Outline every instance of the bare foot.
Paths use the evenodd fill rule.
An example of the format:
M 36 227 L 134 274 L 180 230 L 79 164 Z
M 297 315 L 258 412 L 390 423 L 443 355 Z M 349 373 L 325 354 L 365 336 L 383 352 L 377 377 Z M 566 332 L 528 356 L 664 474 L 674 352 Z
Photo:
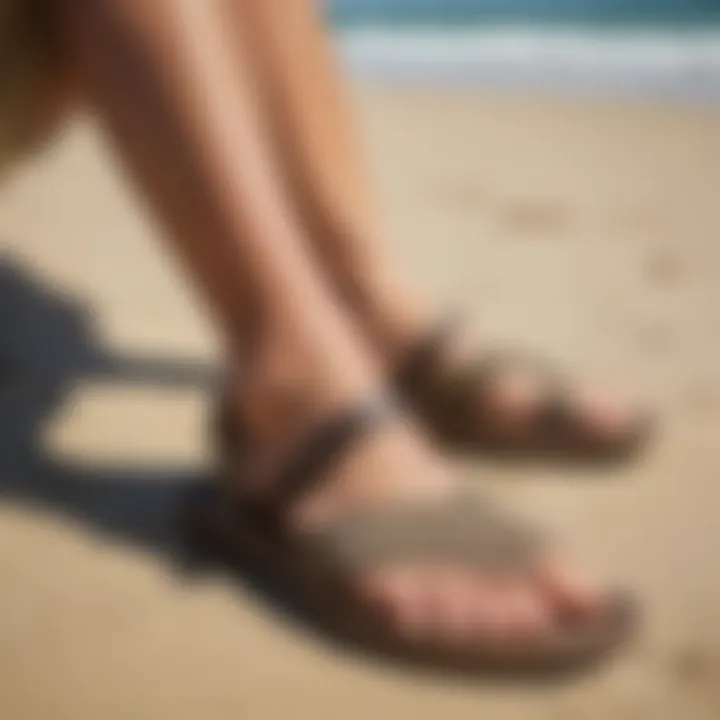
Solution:
M 399 390 L 416 410 L 419 419 L 446 446 L 475 450 L 507 449 L 537 453 L 553 450 L 562 455 L 590 456 L 622 459 L 640 449 L 650 434 L 651 425 L 649 414 L 634 403 L 609 390 L 558 376 L 556 370 L 515 354 L 504 362 L 494 362 L 491 373 L 477 371 L 500 353 L 477 335 L 449 319 L 438 321 L 437 316 L 396 282 L 361 279 L 360 289 L 347 300 L 389 372 L 396 378 Z M 556 424 L 551 442 L 539 436 L 551 424 Z M 564 425 L 562 438 L 557 434 L 558 424 Z M 556 448 L 548 447 L 554 440 Z
M 554 552 L 539 553 L 529 569 L 521 574 L 481 568 L 472 563 L 450 563 L 434 560 L 388 563 L 353 573 L 352 584 L 356 601 L 376 616 L 380 616 L 390 631 L 409 640 L 428 640 L 445 647 L 490 643 L 528 643 L 545 636 L 570 617 L 576 622 L 591 621 L 607 611 L 611 595 L 587 573 Z M 355 512 L 423 504 L 432 509 L 459 491 L 458 483 L 445 461 L 432 450 L 414 423 L 398 416 L 367 433 L 332 462 L 305 492 L 283 509 L 282 522 L 291 536 L 313 533 Z M 230 461 L 225 479 L 231 493 L 242 498 L 272 492 L 273 481 L 296 446 L 318 420 L 298 421 L 290 432 L 287 424 L 270 444 L 265 430 L 261 453 L 254 441 L 249 409 L 240 407 L 233 411 L 244 431 L 242 438 L 232 432 L 232 417 L 227 439 Z M 368 380 L 365 392 L 370 393 L 375 381 Z M 262 469 L 260 473 L 248 474 L 248 468 Z M 247 393 L 258 401 L 258 391 Z
M 402 391 L 415 407 L 420 417 L 441 441 L 467 449 L 544 455 L 555 454 L 563 457 L 623 459 L 639 450 L 650 433 L 650 417 L 637 407 L 608 391 L 573 381 L 560 375 L 555 369 L 530 357 L 485 348 L 466 334 L 457 333 L 449 326 L 408 351 L 398 373 L 398 382 Z

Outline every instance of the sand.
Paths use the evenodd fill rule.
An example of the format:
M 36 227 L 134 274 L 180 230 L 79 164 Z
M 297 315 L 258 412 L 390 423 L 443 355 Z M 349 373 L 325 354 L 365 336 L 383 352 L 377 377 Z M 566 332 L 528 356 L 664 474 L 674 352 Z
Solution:
M 80 123 L 53 151 L 18 175 L 0 194 L 0 335 L 3 375 L 0 405 L 0 717 L 4 720 L 227 720 L 413 718 L 490 718 L 538 720 L 709 720 L 720 717 L 720 449 L 720 200 L 720 111 L 700 108 L 449 91 L 358 88 L 358 98 L 383 208 L 399 255 L 438 301 L 471 310 L 488 336 L 538 350 L 651 399 L 661 410 L 664 426 L 655 446 L 638 466 L 610 474 L 472 466 L 466 470 L 551 526 L 580 557 L 636 588 L 647 610 L 643 636 L 624 657 L 597 676 L 564 688 L 522 691 L 414 675 L 340 652 L 284 619 L 250 588 L 220 574 L 185 579 L 172 548 L 169 517 L 183 486 L 209 472 L 203 429 L 213 381 L 214 344 L 202 314 L 120 178 L 90 125 Z

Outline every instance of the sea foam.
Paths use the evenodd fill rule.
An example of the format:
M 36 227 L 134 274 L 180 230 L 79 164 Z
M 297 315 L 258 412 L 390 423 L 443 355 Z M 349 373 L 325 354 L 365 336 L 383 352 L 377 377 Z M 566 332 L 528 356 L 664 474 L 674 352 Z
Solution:
M 356 76 L 416 82 L 466 83 L 486 85 L 619 91 L 720 102 L 720 30 L 667 31 L 520 28 L 516 27 L 482 29 L 471 27 L 451 29 L 367 28 L 339 31 L 338 40 L 342 57 L 348 70 Z

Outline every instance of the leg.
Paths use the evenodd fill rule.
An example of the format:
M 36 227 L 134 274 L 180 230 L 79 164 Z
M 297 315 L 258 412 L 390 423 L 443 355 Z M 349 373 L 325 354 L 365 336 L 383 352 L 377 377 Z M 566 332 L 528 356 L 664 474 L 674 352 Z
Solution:
M 204 4 L 186 0 L 161 0 L 145 11 L 143 2 L 105 0 L 101 2 L 68 2 L 75 48 L 88 92 L 124 162 L 166 230 L 229 345 L 242 344 L 229 350 L 240 355 L 243 363 L 265 368 L 280 364 L 295 341 L 308 347 L 305 359 L 294 355 L 293 372 L 300 366 L 319 395 L 333 382 L 321 368 L 331 358 L 348 369 L 332 392 L 353 393 L 354 377 L 365 364 L 337 310 L 327 299 L 323 285 L 302 245 L 292 212 L 276 182 L 274 168 L 266 158 L 267 141 L 255 110 L 257 100 L 236 55 L 230 62 L 214 0 Z M 266 337 L 268 327 L 274 329 L 273 337 Z
M 236 423 L 242 427 L 243 475 L 231 474 L 226 480 L 231 492 L 239 494 L 266 490 L 273 465 L 306 427 L 378 387 L 380 374 L 304 250 L 308 239 L 279 186 L 253 89 L 253 75 L 237 56 L 231 59 L 230 42 L 216 0 L 66 0 L 66 29 L 78 61 L 86 70 L 87 95 L 149 204 L 167 231 L 168 238 L 196 283 L 231 351 L 239 356 L 243 372 L 242 387 L 234 399 Z M 494 577 L 471 568 L 394 567 L 382 574 L 358 573 L 358 591 L 383 596 L 383 607 L 395 617 L 411 615 L 427 630 L 447 642 L 461 630 L 481 633 L 542 633 L 568 605 L 581 614 L 595 613 L 601 597 L 556 560 L 548 567 L 501 588 Z M 289 506 L 281 519 L 293 533 L 326 521 L 342 508 L 423 498 L 430 503 L 455 488 L 444 464 L 427 447 L 409 422 L 397 422 L 369 437 L 312 489 Z
M 266 82 L 267 117 L 274 122 L 276 151 L 282 159 L 288 184 L 310 228 L 315 252 L 360 325 L 390 367 L 398 365 L 437 322 L 437 314 L 422 301 L 391 262 L 373 204 L 350 107 L 316 0 L 225 0 L 231 23 L 252 26 L 253 56 Z M 551 395 L 543 374 L 509 371 L 494 375 L 491 390 L 471 376 L 463 395 L 472 399 L 459 408 L 442 401 L 454 394 L 444 387 L 456 385 L 455 374 L 472 363 L 477 353 L 477 342 L 470 336 L 451 339 L 440 348 L 440 373 L 434 373 L 409 394 L 435 398 L 421 406 L 426 416 L 436 416 L 440 437 L 465 436 L 474 449 L 505 443 L 509 450 L 543 444 L 543 418 L 552 416 L 547 445 L 558 444 L 558 452 L 583 455 L 632 452 L 645 432 L 645 425 L 632 407 L 587 388 L 567 389 L 560 404 Z M 443 419 L 449 416 L 455 420 L 464 417 L 457 432 Z M 557 409 L 566 406 L 565 425 L 557 425 Z
M 356 318 L 391 364 L 435 319 L 393 261 L 381 230 L 368 180 L 346 85 L 341 78 L 317 0 L 225 0 L 230 24 L 252 26 L 247 40 L 253 43 L 253 56 L 265 81 L 268 118 L 274 125 L 276 149 L 281 156 L 291 190 L 306 220 L 313 229 L 312 237 L 318 256 L 335 282 L 335 290 L 354 310 Z

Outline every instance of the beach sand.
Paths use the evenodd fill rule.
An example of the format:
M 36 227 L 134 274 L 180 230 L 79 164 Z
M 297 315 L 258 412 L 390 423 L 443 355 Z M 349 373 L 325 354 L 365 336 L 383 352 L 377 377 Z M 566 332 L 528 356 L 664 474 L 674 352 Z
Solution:
M 228 720 L 413 718 L 560 720 L 706 720 L 720 717 L 720 355 L 720 110 L 603 101 L 372 86 L 358 88 L 357 95 L 382 207 L 398 253 L 425 288 L 450 308 L 468 308 L 489 338 L 534 349 L 651 400 L 662 411 L 662 432 L 646 458 L 635 467 L 609 473 L 497 468 L 476 464 L 465 470 L 553 528 L 578 556 L 636 589 L 646 609 L 642 637 L 625 656 L 597 676 L 557 689 L 498 688 L 409 673 L 338 651 L 279 615 L 253 590 L 218 573 L 186 580 L 168 542 L 171 510 L 185 483 L 210 472 L 204 432 L 215 354 L 213 338 L 181 276 L 117 174 L 91 126 L 79 123 L 55 149 L 19 174 L 0 193 L 0 334 L 3 374 L 0 427 L 0 712 L 1 720 Z

